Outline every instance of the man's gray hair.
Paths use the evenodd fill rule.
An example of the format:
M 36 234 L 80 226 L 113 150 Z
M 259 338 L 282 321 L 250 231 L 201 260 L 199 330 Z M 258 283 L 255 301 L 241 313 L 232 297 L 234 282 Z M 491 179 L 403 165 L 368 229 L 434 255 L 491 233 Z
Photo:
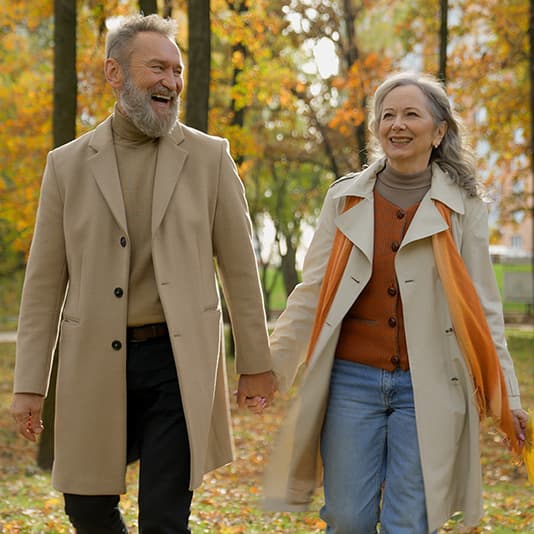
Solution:
M 121 66 L 125 66 L 130 52 L 132 42 L 137 35 L 142 32 L 153 32 L 158 33 L 174 41 L 177 30 L 177 24 L 175 20 L 171 19 L 165 19 L 156 14 L 146 15 L 139 14 L 122 18 L 118 26 L 110 30 L 106 36 L 105 57 L 116 59 Z

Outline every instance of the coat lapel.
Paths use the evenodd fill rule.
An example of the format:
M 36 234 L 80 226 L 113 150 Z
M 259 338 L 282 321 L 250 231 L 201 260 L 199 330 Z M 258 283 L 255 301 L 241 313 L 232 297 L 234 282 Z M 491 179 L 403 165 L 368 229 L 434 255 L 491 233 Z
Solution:
M 333 199 L 339 199 L 342 207 L 345 197 L 354 196 L 362 198 L 355 206 L 339 214 L 335 220 L 336 226 L 354 245 L 325 322 L 326 326 L 318 340 L 317 347 L 327 342 L 335 328 L 339 325 L 346 313 L 368 281 L 370 276 L 373 257 L 374 235 L 374 203 L 373 192 L 377 172 L 383 167 L 383 162 L 379 161 L 372 165 L 361 173 L 356 180 L 352 179 L 353 174 L 339 180 L 333 187 L 336 187 Z M 320 353 L 316 349 L 315 353 Z
M 368 259 L 371 263 L 373 254 L 374 226 L 374 206 L 373 191 L 376 180 L 376 174 L 383 168 L 384 162 L 381 160 L 376 162 L 359 174 L 357 180 L 351 179 L 354 175 L 350 175 L 343 179 L 333 186 L 336 190 L 333 196 L 334 199 L 343 199 L 343 197 L 354 196 L 360 197 L 361 201 L 350 209 L 341 213 L 336 217 L 335 224 L 349 239 Z
M 102 194 L 118 224 L 123 231 L 127 233 L 127 227 L 126 216 L 115 153 L 114 148 L 111 126 L 111 116 L 95 129 L 89 146 L 96 152 L 88 158 L 88 164 L 91 172 Z
M 373 216 L 374 204 L 373 195 L 364 198 L 355 206 L 337 216 L 335 222 L 340 231 L 371 261 L 373 254 L 374 214 Z
M 160 139 L 155 176 L 154 187 L 152 213 L 152 236 L 155 233 L 161 223 L 173 192 L 180 177 L 183 167 L 189 153 L 179 145 L 184 139 L 183 131 L 181 125 L 178 123 L 170 135 L 165 136 Z
M 401 248 L 417 240 L 425 238 L 442 231 L 449 227 L 435 206 L 433 200 L 437 200 L 445 204 L 454 211 L 460 214 L 464 214 L 464 208 L 461 190 L 458 186 L 451 181 L 447 174 L 442 171 L 437 164 L 432 164 L 432 184 L 430 189 L 421 202 L 401 244 Z

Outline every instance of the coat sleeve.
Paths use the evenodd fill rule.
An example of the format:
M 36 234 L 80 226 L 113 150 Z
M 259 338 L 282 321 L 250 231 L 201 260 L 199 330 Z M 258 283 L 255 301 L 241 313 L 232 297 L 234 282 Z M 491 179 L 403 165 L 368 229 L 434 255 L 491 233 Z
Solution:
M 224 140 L 221 145 L 219 180 L 213 228 L 213 246 L 220 280 L 230 316 L 235 345 L 236 370 L 238 374 L 254 374 L 272 370 L 272 362 L 270 354 L 263 298 L 253 243 L 251 222 L 243 184 L 239 176 L 234 162 L 230 155 L 228 142 Z
M 274 330 L 270 338 L 274 369 L 281 391 L 287 391 L 291 386 L 301 365 L 305 359 L 313 325 L 321 284 L 328 261 L 336 229 L 335 220 L 337 212 L 336 203 L 332 196 L 332 188 L 330 188 L 324 200 L 316 229 L 303 263 L 302 282 L 296 286 L 288 298 L 286 308 L 277 320 Z
M 512 359 L 508 350 L 505 335 L 505 328 L 501 298 L 496 281 L 489 251 L 488 215 L 486 204 L 479 199 L 467 199 L 465 217 L 462 234 L 460 252 L 477 291 L 483 309 L 487 320 L 506 381 L 511 409 L 513 410 L 521 408 L 519 387 Z
M 47 391 L 52 358 L 57 339 L 59 319 L 67 285 L 67 267 L 63 226 L 63 200 L 54 169 L 53 153 L 49 153 L 42 183 L 36 221 L 23 286 L 18 325 L 14 385 L 14 392 L 45 394 Z

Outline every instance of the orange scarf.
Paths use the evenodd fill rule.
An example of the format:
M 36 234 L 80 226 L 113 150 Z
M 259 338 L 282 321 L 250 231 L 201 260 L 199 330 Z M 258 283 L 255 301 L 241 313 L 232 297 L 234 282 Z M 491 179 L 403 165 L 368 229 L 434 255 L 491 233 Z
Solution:
M 449 226 L 448 230 L 432 235 L 432 242 L 434 257 L 439 275 L 443 285 L 455 333 L 466 363 L 473 380 L 480 419 L 492 415 L 498 427 L 502 430 L 509 440 L 513 450 L 519 453 L 519 446 L 509 405 L 508 396 L 502 370 L 487 321 L 476 290 L 454 241 L 451 230 L 451 213 L 448 207 L 436 201 L 436 206 Z M 321 287 L 307 355 L 309 361 L 342 277 L 353 245 L 341 231 L 337 229 Z M 361 197 L 348 197 L 343 211 L 350 209 L 360 201 Z

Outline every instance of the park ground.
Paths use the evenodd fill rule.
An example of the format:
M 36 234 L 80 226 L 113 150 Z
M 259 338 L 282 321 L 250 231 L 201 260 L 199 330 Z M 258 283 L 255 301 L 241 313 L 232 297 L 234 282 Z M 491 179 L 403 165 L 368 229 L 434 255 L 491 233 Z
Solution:
M 304 513 L 264 513 L 258 504 L 261 497 L 261 475 L 268 457 L 270 445 L 291 400 L 279 395 L 269 412 L 260 417 L 233 409 L 233 416 L 237 458 L 235 462 L 206 476 L 202 487 L 196 491 L 192 507 L 191 526 L 193 534 L 313 534 L 323 532 L 324 526 L 318 515 L 322 497 L 319 491 L 310 512 Z M 55 534 L 72 532 L 63 513 L 61 495 L 51 488 L 49 473 L 39 469 L 35 464 L 36 447 L 15 435 L 12 421 L 8 411 L 11 393 L 15 343 L 7 342 L 0 345 L 0 534 Z M 502 534 L 534 532 L 534 511 L 533 488 L 528 482 L 525 468 L 518 459 L 512 457 L 491 425 L 485 424 L 481 433 L 485 515 L 480 526 L 474 529 L 462 529 L 460 516 L 454 517 L 439 533 L 486 533 Z M 534 407 L 534 330 L 527 328 L 508 328 L 507 337 L 521 386 L 524 407 Z M 136 465 L 128 469 L 128 493 L 121 501 L 121 507 L 131 529 L 131 534 L 136 533 Z M 229 366 L 230 389 L 236 386 L 231 360 Z

